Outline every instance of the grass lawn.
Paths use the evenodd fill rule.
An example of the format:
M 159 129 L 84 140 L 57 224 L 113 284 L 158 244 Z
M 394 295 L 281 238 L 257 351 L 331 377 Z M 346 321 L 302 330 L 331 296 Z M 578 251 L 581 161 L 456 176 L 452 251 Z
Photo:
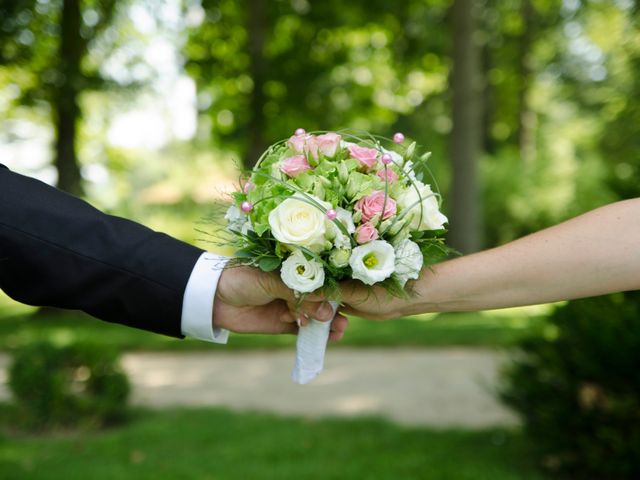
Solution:
M 316 421 L 253 413 L 233 413 L 219 409 L 174 409 L 163 411 L 137 411 L 130 423 L 122 427 L 95 433 L 69 433 L 44 436 L 25 436 L 4 433 L 0 437 L 0 479 L 120 479 L 306 479 L 360 479 L 509 480 L 542 479 L 527 459 L 524 439 L 518 434 L 508 430 L 463 431 L 408 429 L 375 419 L 344 420 L 340 419 Z
M 353 318 L 343 341 L 336 345 L 353 347 L 413 346 L 424 347 L 459 345 L 466 346 L 500 347 L 508 345 L 529 332 L 543 330 L 544 316 L 550 306 L 543 306 L 478 313 L 459 313 L 433 314 L 382 322 L 374 322 Z M 35 309 L 18 304 L 0 296 L 0 349 L 8 350 L 41 338 L 64 343 L 79 340 L 108 344 L 116 348 L 127 350 L 193 350 L 213 348 L 209 343 L 189 340 L 178 340 L 96 320 L 78 312 L 63 312 L 59 314 L 32 316 Z M 291 347 L 295 341 L 294 336 L 233 335 L 225 349 L 270 348 Z

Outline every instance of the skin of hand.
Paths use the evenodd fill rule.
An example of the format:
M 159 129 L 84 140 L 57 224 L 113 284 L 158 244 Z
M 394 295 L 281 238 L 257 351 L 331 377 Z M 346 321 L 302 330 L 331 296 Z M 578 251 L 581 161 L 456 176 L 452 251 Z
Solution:
M 330 321 L 333 317 L 331 306 L 318 294 L 309 295 L 302 304 L 298 305 L 294 296 L 294 292 L 284 285 L 276 274 L 264 272 L 256 268 L 239 266 L 223 270 L 220 277 L 215 295 L 213 314 L 214 326 L 238 333 L 259 333 L 272 334 L 289 333 L 294 334 L 312 318 L 322 321 Z M 331 326 L 330 340 L 341 340 L 348 323 L 345 316 L 337 314 Z
M 415 296 L 409 300 L 394 298 L 379 287 L 370 289 L 355 281 L 343 283 L 341 287 L 345 313 L 381 320 L 422 313 L 452 311 L 476 311 L 552 302 L 605 294 L 614 292 L 640 289 L 640 199 L 632 199 L 611 204 L 586 213 L 575 218 L 493 249 L 447 261 L 423 270 L 420 278 L 414 282 Z

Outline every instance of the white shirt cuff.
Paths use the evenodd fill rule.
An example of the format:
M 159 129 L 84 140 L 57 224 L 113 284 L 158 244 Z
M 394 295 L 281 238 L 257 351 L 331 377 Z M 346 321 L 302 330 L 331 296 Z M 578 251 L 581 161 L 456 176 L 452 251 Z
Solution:
M 212 319 L 213 315 L 213 305 L 218 282 L 223 269 L 229 258 L 206 252 L 200 256 L 193 269 L 185 289 L 182 308 L 181 327 L 182 334 L 189 337 L 215 343 L 226 344 L 229 336 L 229 331 L 224 329 L 214 327 Z

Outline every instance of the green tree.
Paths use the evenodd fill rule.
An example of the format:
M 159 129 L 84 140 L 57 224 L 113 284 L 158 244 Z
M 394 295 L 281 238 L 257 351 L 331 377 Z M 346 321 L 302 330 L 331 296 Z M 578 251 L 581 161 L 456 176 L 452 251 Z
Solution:
M 22 103 L 29 105 L 44 103 L 50 110 L 55 131 L 54 152 L 54 164 L 58 172 L 58 187 L 71 193 L 82 194 L 83 190 L 76 146 L 77 140 L 77 126 L 82 114 L 79 101 L 81 94 L 87 90 L 104 88 L 109 82 L 102 77 L 97 66 L 87 61 L 90 47 L 111 24 L 116 12 L 117 0 L 53 0 L 48 2 L 37 0 L 1 0 L 0 5 L 0 27 L 2 43 L 0 47 L 0 65 L 20 67 L 29 73 L 30 81 L 23 86 Z

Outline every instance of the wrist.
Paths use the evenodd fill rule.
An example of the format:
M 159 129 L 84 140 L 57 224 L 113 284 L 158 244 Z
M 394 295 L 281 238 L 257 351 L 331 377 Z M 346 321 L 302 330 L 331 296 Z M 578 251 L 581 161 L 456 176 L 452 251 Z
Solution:
M 228 280 L 227 276 L 228 272 L 227 270 L 223 270 L 220 275 L 214 297 L 212 313 L 212 325 L 213 329 L 221 329 L 232 330 L 227 313 L 227 305 L 225 300 L 225 296 Z
M 450 281 L 452 260 L 423 268 L 420 278 L 415 281 L 414 289 L 416 294 L 415 301 L 408 302 L 405 315 L 412 315 L 420 313 L 430 313 L 450 311 L 456 310 L 456 305 L 460 303 L 459 299 L 459 295 L 454 295 L 457 291 L 452 285 Z

